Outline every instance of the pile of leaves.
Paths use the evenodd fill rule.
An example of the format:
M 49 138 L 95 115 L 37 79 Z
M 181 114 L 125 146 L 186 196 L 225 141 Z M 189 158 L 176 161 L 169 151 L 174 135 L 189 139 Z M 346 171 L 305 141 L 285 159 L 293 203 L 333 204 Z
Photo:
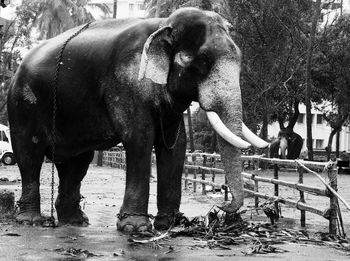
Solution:
M 242 253 L 248 255 L 257 254 L 280 253 L 286 251 L 274 246 L 286 243 L 297 243 L 321 245 L 333 247 L 350 252 L 350 244 L 348 240 L 339 236 L 322 233 L 311 234 L 305 230 L 301 230 L 286 228 L 280 228 L 277 224 L 273 225 L 269 223 L 260 223 L 243 220 L 241 217 L 242 212 L 234 214 L 227 213 L 214 206 L 206 216 L 199 216 L 190 220 L 181 214 L 176 217 L 175 225 L 163 234 L 156 233 L 153 238 L 140 240 L 133 238 L 129 240 L 135 243 L 155 243 L 162 239 L 171 237 L 172 238 L 181 236 L 194 238 L 196 241 L 195 247 L 207 247 L 211 249 L 231 249 L 230 246 L 241 245 L 247 245 L 248 249 Z

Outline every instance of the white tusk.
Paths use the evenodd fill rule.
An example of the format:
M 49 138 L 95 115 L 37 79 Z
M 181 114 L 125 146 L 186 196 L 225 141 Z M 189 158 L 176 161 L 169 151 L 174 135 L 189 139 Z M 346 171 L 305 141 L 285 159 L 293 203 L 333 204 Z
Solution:
M 251 146 L 250 144 L 231 132 L 225 125 L 221 120 L 219 116 L 214 112 L 211 111 L 206 113 L 209 121 L 213 127 L 216 132 L 224 139 L 229 143 L 236 147 L 243 149 L 247 149 Z
M 265 141 L 252 132 L 242 121 L 242 133 L 245 139 L 254 146 L 258 148 L 267 148 L 270 144 Z

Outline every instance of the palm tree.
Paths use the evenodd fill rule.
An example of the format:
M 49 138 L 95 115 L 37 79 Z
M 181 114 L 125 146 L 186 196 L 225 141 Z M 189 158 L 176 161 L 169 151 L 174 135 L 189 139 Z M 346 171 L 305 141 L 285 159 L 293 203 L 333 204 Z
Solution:
M 51 38 L 71 28 L 94 20 L 93 16 L 86 8 L 89 0 L 23 0 L 22 4 L 19 8 L 25 8 L 32 13 L 32 19 L 33 27 L 37 27 L 40 32 L 39 39 L 46 39 Z M 104 13 L 109 13 L 110 11 L 107 5 L 103 4 L 96 4 L 95 6 L 99 7 Z

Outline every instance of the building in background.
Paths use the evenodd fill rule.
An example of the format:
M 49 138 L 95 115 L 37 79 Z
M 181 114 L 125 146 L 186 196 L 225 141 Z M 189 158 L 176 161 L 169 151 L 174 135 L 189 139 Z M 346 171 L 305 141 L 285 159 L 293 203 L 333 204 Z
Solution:
M 329 1 L 331 0 L 326 0 L 322 2 L 324 3 L 324 5 L 322 10 L 320 19 L 321 25 L 319 26 L 324 27 L 328 25 L 329 25 L 340 16 L 344 14 L 349 14 L 350 12 L 350 0 L 335 0 Z
M 328 140 L 332 129 L 323 118 L 321 111 L 312 108 L 312 135 L 313 139 L 312 143 L 315 150 L 325 150 L 328 144 Z M 299 104 L 299 108 L 300 114 L 296 124 L 293 131 L 300 135 L 303 139 L 303 145 L 302 152 L 306 150 L 306 136 L 307 138 L 306 129 L 306 108 L 304 104 Z M 339 151 L 341 152 L 346 151 L 344 152 L 350 153 L 350 126 L 343 126 L 339 138 Z M 278 122 L 274 122 L 268 125 L 268 129 L 269 139 L 276 138 L 280 129 Z M 332 146 L 332 151 L 336 151 L 336 136 L 334 136 Z

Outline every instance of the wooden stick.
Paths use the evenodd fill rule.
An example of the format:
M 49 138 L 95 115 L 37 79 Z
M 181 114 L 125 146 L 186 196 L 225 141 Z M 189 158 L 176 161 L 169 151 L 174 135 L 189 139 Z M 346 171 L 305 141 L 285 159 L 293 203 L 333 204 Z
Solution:
M 143 244 L 153 242 L 159 240 L 168 236 L 170 234 L 167 232 L 163 234 L 162 234 L 159 236 L 150 238 L 150 239 L 145 240 L 141 240 L 131 239 L 132 242 L 139 243 Z
M 244 172 L 242 172 L 242 176 L 255 181 L 259 181 L 267 183 L 277 184 L 295 189 L 297 190 L 306 192 L 317 195 L 325 196 L 329 197 L 329 196 L 326 189 L 322 189 L 313 187 L 298 183 L 294 183 L 281 180 L 279 180 L 272 178 L 261 177 L 257 175 Z
M 325 180 L 317 173 L 306 167 L 301 161 L 297 160 L 295 161 L 302 167 L 309 172 L 314 174 L 331 192 L 332 193 L 344 204 L 349 211 L 350 211 L 350 206 L 343 197 L 340 196 Z
M 244 189 L 244 191 L 258 197 L 263 198 L 270 200 L 279 200 L 279 202 L 296 208 L 300 210 L 304 210 L 318 215 L 323 216 L 324 212 L 324 211 L 319 210 L 308 205 L 299 201 L 298 202 L 294 201 L 279 197 L 266 195 L 258 192 L 254 192 L 254 191 L 248 189 Z
M 300 218 L 301 226 L 304 227 L 306 226 L 306 219 L 305 210 L 300 210 Z M 299 184 L 302 184 L 303 182 L 303 167 L 302 169 L 299 165 L 298 169 L 299 177 L 299 181 L 298 179 Z M 300 200 L 300 202 L 305 203 L 305 199 L 304 192 L 301 190 L 299 190 Z

